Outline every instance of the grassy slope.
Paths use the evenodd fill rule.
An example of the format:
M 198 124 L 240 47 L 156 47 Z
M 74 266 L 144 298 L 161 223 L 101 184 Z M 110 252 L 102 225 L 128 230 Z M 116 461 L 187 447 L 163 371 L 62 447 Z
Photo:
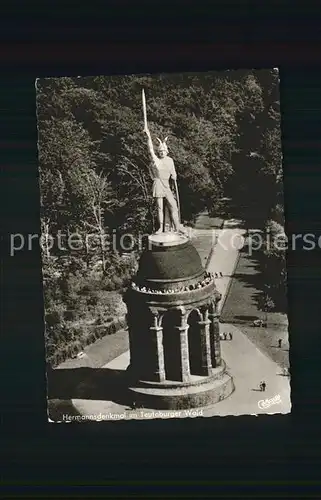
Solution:
M 288 338 L 287 315 L 276 312 L 267 312 L 267 327 L 252 327 L 251 324 L 254 319 L 260 318 L 264 319 L 266 314 L 258 309 L 257 299 L 261 292 L 262 282 L 262 277 L 258 265 L 258 260 L 255 255 L 249 256 L 244 250 L 241 254 L 231 285 L 230 290 L 221 317 L 221 321 L 227 323 L 232 323 L 238 326 L 248 338 L 272 359 L 281 366 L 289 367 L 288 352 L 289 345 Z M 279 338 L 283 339 L 283 345 L 281 349 L 277 347 Z

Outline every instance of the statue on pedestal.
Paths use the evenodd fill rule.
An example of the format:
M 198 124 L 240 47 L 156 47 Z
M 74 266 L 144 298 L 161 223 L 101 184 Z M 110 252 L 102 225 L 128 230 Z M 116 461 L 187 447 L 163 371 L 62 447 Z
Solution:
M 153 197 L 157 199 L 159 225 L 158 234 L 148 235 L 149 245 L 145 247 L 140 257 L 138 271 L 124 297 L 127 307 L 127 311 L 130 351 L 130 364 L 127 370 L 128 379 L 127 383 L 131 406 L 160 409 L 177 410 L 189 408 L 200 408 L 214 404 L 229 396 L 234 390 L 233 380 L 226 370 L 226 366 L 221 357 L 219 319 L 217 304 L 221 297 L 215 286 L 214 277 L 204 269 L 199 255 L 191 240 L 180 225 L 179 201 L 176 183 L 176 174 L 173 160 L 168 156 L 167 139 L 163 141 L 159 139 L 158 155 L 155 154 L 151 137 L 147 124 L 145 95 L 143 90 L 144 132 L 147 136 L 149 152 L 152 160 L 151 174 L 154 182 L 153 189 Z M 174 231 L 167 231 L 163 228 L 166 205 L 169 210 Z M 172 193 L 170 184 L 171 180 L 175 188 Z
M 177 177 L 173 159 L 168 156 L 167 137 L 162 142 L 158 137 L 158 152 L 159 156 L 155 155 L 153 144 L 147 122 L 146 105 L 144 90 L 142 92 L 143 101 L 144 123 L 144 132 L 147 136 L 148 142 L 148 147 L 152 162 L 151 174 L 153 179 L 153 197 L 157 200 L 159 228 L 157 234 L 165 232 L 168 224 L 178 233 L 181 231 L 180 224 L 178 191 L 176 181 Z M 171 179 L 175 185 L 176 199 L 171 189 L 170 184 Z M 170 221 L 167 221 L 166 212 L 169 212 Z

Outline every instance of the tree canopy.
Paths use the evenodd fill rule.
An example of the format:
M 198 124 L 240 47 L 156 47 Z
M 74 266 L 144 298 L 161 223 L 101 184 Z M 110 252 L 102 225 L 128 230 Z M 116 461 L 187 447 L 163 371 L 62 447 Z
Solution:
M 39 132 L 39 154 L 43 211 L 57 224 L 77 226 L 84 217 L 84 208 L 87 203 L 83 185 L 90 172 L 105 176 L 110 200 L 117 200 L 117 203 L 106 203 L 114 209 L 105 212 L 104 217 L 106 226 L 136 232 L 149 230 L 153 224 L 153 215 L 148 151 L 142 131 L 143 127 L 141 89 L 146 90 L 148 121 L 152 136 L 169 136 L 168 145 L 177 169 L 183 219 L 190 221 L 203 208 L 218 209 L 220 197 L 227 196 L 237 199 L 242 194 L 251 205 L 260 202 L 262 211 L 268 214 L 281 201 L 282 191 L 281 149 L 279 120 L 278 75 L 274 70 L 236 71 L 198 74 L 140 75 L 105 77 L 44 79 L 37 83 L 37 101 Z
M 142 88 L 146 94 L 148 123 L 153 139 L 168 136 L 169 153 L 174 161 L 178 177 L 182 222 L 191 222 L 201 210 L 205 210 L 224 217 L 222 199 L 227 198 L 232 200 L 231 210 L 251 226 L 254 217 L 262 229 L 271 218 L 283 224 L 283 201 L 280 108 L 278 89 L 279 78 L 277 70 L 232 70 L 223 72 L 147 75 L 48 78 L 37 81 L 38 142 L 42 222 L 43 233 L 55 237 L 59 231 L 67 234 L 76 233 L 83 237 L 89 232 L 110 241 L 116 233 L 116 239 L 126 232 L 136 236 L 156 230 L 149 154 L 143 129 Z M 102 276 L 97 289 L 105 288 L 108 293 L 124 285 L 134 264 L 132 260 L 126 264 L 115 247 L 109 252 L 101 244 L 96 252 L 85 247 L 75 255 L 62 256 L 56 245 L 44 253 L 45 306 L 47 313 L 57 317 L 68 307 L 82 307 L 79 292 L 81 282 L 85 293 L 95 285 L 84 281 L 93 279 L 89 273 L 100 266 Z M 86 307 L 91 307 L 95 300 L 91 297 Z

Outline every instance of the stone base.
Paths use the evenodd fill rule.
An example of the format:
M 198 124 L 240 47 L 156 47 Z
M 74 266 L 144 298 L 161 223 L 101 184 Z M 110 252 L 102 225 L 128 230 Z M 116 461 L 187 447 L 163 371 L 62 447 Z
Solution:
M 149 243 L 154 246 L 159 247 L 163 247 L 180 245 L 185 243 L 188 241 L 188 237 L 185 235 L 180 233 L 169 231 L 165 231 L 167 232 L 156 233 L 149 236 L 148 237 Z
M 175 410 L 206 407 L 214 404 L 225 399 L 232 394 L 235 388 L 232 377 L 225 371 L 225 365 L 220 368 L 213 370 L 213 375 L 206 377 L 196 377 L 189 382 L 182 383 L 170 381 L 166 381 L 162 383 L 142 381 L 137 382 L 134 386 L 129 387 L 129 393 L 132 406 L 152 409 Z

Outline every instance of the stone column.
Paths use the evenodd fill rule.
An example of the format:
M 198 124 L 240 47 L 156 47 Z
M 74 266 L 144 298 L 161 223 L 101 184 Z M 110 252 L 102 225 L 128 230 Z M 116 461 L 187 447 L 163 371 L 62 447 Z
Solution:
M 181 320 L 181 325 L 175 327 L 178 332 L 180 336 L 180 343 L 181 365 L 181 378 L 182 382 L 186 382 L 190 380 L 190 368 L 189 357 L 188 334 L 188 330 L 189 326 L 187 322 L 187 318 L 186 311 L 182 311 Z
M 216 310 L 216 305 L 212 304 L 209 311 L 208 315 L 210 322 L 210 338 L 211 356 L 212 366 L 217 367 L 221 365 L 221 348 L 220 343 L 219 320 L 219 315 Z
M 131 318 L 129 314 L 127 312 L 126 317 L 126 321 L 128 330 L 129 340 L 130 361 L 130 364 L 133 364 L 134 360 L 134 345 L 132 335 L 132 325 L 130 320 Z
M 138 378 L 139 376 L 138 370 L 139 364 L 139 358 L 137 348 L 137 340 L 135 337 L 135 325 L 133 315 L 127 313 L 126 317 L 127 321 L 129 339 L 130 361 L 129 365 L 126 370 L 131 374 L 132 377 Z
M 165 368 L 164 361 L 163 338 L 163 328 L 158 325 L 158 314 L 153 313 L 153 325 L 149 329 L 151 335 L 153 348 L 154 370 L 153 375 L 155 380 L 161 382 L 165 381 Z
M 211 352 L 210 339 L 210 326 L 211 322 L 208 318 L 208 309 L 204 313 L 204 320 L 198 322 L 200 329 L 201 342 L 202 360 L 202 370 L 204 375 L 210 375 L 212 368 Z

